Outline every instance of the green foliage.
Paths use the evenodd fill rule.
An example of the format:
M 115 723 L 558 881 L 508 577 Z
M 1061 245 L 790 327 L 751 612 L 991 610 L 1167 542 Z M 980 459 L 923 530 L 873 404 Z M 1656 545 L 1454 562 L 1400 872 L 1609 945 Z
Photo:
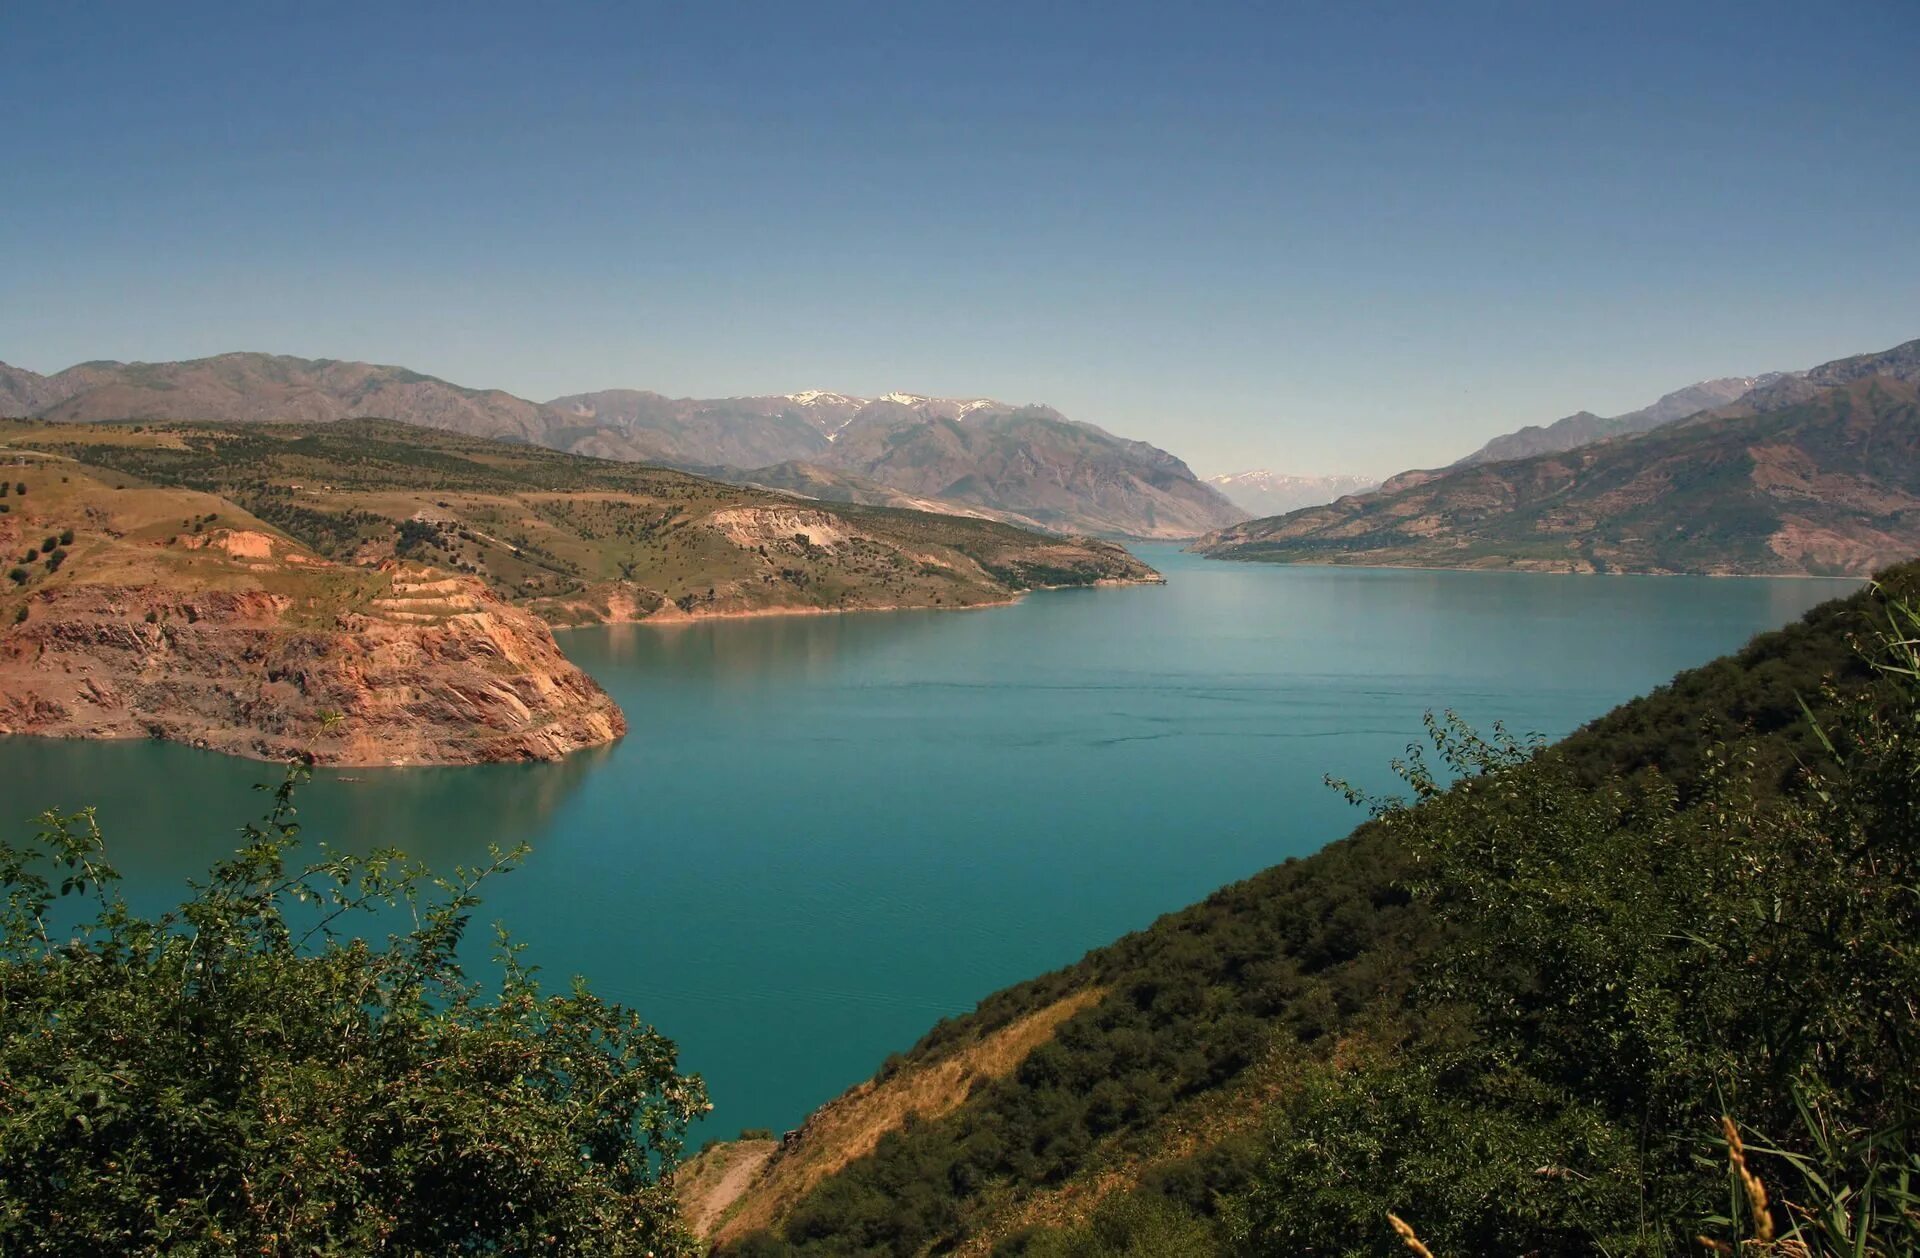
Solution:
M 512 866 L 516 853 L 438 881 L 394 851 L 288 867 L 298 834 L 289 775 L 268 816 L 178 909 L 151 920 L 134 914 L 119 895 L 92 813 L 45 815 L 36 841 L 0 847 L 0 1250 L 10 1254 L 129 1253 L 677 1253 L 686 1247 L 663 1174 L 672 1166 L 686 1122 L 707 1109 L 700 1080 L 677 1073 L 675 1047 L 622 1008 L 599 1001 L 579 982 L 564 993 L 545 992 L 502 933 L 493 992 L 465 976 L 457 957 L 482 880 Z M 384 920 L 406 923 L 381 945 L 346 933 Z
M 446 542 L 442 529 L 436 523 L 409 518 L 398 521 L 397 530 L 396 553 L 402 556 L 411 556 L 424 548 L 445 548 Z
M 1701 1173 L 1702 1154 L 1724 1108 L 1766 1132 L 1799 1132 L 1799 1140 L 1763 1147 L 1755 1168 L 1798 1182 L 1752 1229 L 1778 1238 L 1798 1224 L 1817 1253 L 1897 1254 L 1920 1250 L 1912 1129 L 1920 1096 L 1920 1029 L 1912 1003 L 1920 967 L 1920 618 L 1897 600 L 1882 606 L 1894 624 L 1866 649 L 1883 682 L 1848 694 L 1830 688 L 1805 715 L 1823 754 L 1787 792 L 1757 789 L 1753 759 L 1724 751 L 1711 755 L 1690 803 L 1656 775 L 1583 784 L 1563 760 L 1436 722 L 1432 738 L 1442 769 L 1416 756 L 1403 768 L 1415 801 L 1385 807 L 1381 820 L 1414 858 L 1416 892 L 1450 927 L 1421 992 L 1425 1002 L 1467 1012 L 1472 1038 L 1448 1055 L 1413 1046 L 1383 1079 L 1356 1082 L 1299 1135 L 1299 1110 L 1281 1111 L 1271 1156 L 1249 1201 L 1250 1242 L 1283 1250 L 1336 1252 L 1367 1214 L 1404 1213 L 1437 1252 L 1679 1252 L 1705 1223 L 1729 1224 L 1739 1213 L 1714 1215 L 1715 1184 Z M 1569 1170 L 1545 1195 L 1481 1181 L 1485 1171 L 1543 1161 Z M 1525 1101 L 1532 1092 L 1559 1099 L 1581 1126 L 1567 1133 Z M 1405 1098 L 1401 1111 L 1370 1121 L 1383 1096 Z M 1382 1160 L 1396 1133 L 1419 1151 Z M 1453 1127 L 1480 1144 L 1446 1149 Z
M 995 1258 L 1207 1258 L 1220 1252 L 1221 1239 L 1215 1226 L 1184 1211 L 1162 1197 L 1147 1195 L 1118 1195 L 1103 1203 L 1086 1226 L 1064 1231 L 1032 1231 L 996 1248 Z
M 1421 1238 L 1440 1254 L 1643 1252 L 1632 1233 L 1640 1204 L 1635 1191 L 1636 1151 L 1632 1131 L 1619 1129 L 1598 1112 L 1521 1074 L 1481 1075 L 1470 1069 L 1453 1079 L 1443 1065 L 1396 1066 L 1326 1074 L 1278 1109 L 1270 1130 L 1268 1151 L 1249 1191 L 1231 1206 L 1234 1253 L 1379 1255 L 1397 1248 L 1386 1217 L 1390 1211 L 1418 1221 Z
M 25 567 L 15 565 L 9 570 L 8 577 L 16 584 L 23 584 L 29 579 L 30 573 Z

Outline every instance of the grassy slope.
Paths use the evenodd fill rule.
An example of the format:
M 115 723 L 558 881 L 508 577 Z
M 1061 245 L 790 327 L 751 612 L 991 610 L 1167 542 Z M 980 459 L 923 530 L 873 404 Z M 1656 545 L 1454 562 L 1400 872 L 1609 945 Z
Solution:
M 655 467 L 609 462 L 387 422 L 357 420 L 315 425 L 100 425 L 0 424 L 0 443 L 53 452 L 146 485 L 177 486 L 220 495 L 331 557 L 368 561 L 395 553 L 468 572 L 562 623 L 646 615 L 663 609 L 700 612 L 907 606 L 964 606 L 998 602 L 1035 586 L 1149 578 L 1150 571 L 1114 547 L 1043 536 L 994 522 L 847 504 L 820 504 Z M 744 511 L 750 516 L 716 528 L 714 513 Z
M 1920 550 L 1920 395 L 1912 383 L 1875 376 L 1853 382 L 1777 412 L 1694 421 L 1569 452 L 1454 469 L 1394 488 L 1221 531 L 1195 547 L 1214 557 L 1257 561 L 1592 571 L 1863 575 Z
M 1317 1071 L 1380 1054 L 1401 1034 L 1404 999 L 1418 964 L 1438 943 L 1435 921 L 1401 890 L 1408 869 L 1398 848 L 1371 822 L 1310 858 L 1288 862 L 1219 892 L 1060 971 L 990 996 L 971 1014 L 942 1023 L 882 1071 L 881 1080 L 931 1072 L 1035 1012 L 1092 991 L 1105 992 L 1003 1078 L 973 1089 L 962 1106 L 937 1121 L 902 1125 L 799 1202 L 769 1211 L 753 1186 L 733 1217 L 744 1222 L 774 1215 L 775 1229 L 749 1236 L 737 1224 L 720 1232 L 730 1252 L 820 1254 L 1019 1251 L 1037 1233 L 1083 1223 L 1102 1199 L 1143 1186 L 1204 1214 L 1220 1189 L 1232 1189 L 1262 1115 Z M 1823 677 L 1851 687 L 1865 683 L 1848 638 L 1871 627 L 1871 601 L 1865 593 L 1832 604 L 1595 721 L 1548 751 L 1593 774 L 1659 768 L 1684 792 L 1693 788 L 1705 743 L 1717 738 L 1758 746 L 1764 771 L 1780 771 L 1813 746 L 1796 695 L 1817 698 Z M 1888 583 L 1910 595 L 1920 590 L 1920 563 L 1889 572 Z
M 391 577 L 373 570 L 323 563 L 310 550 L 275 527 L 216 494 L 151 484 L 58 458 L 24 455 L 25 464 L 8 464 L 0 454 L 0 473 L 10 484 L 26 484 L 29 491 L 0 498 L 9 510 L 0 516 L 1 572 L 25 568 L 27 580 L 0 579 L 0 625 L 9 625 L 28 598 L 76 586 L 134 586 L 159 581 L 179 591 L 261 591 L 293 600 L 286 622 L 295 626 L 330 624 L 341 613 L 361 611 L 391 590 Z M 216 542 L 237 535 L 241 539 L 267 539 L 275 562 L 262 562 L 229 552 Z M 57 569 L 49 572 L 46 553 L 24 563 L 26 551 L 71 529 L 72 540 L 55 547 L 66 555 Z

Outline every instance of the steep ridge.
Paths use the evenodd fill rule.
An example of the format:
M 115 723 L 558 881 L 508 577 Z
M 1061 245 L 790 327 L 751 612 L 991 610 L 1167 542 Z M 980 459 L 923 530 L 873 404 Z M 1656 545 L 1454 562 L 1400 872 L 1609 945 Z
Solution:
M 1266 1157 L 1272 1133 L 1326 1102 L 1329 1080 L 1366 1080 L 1418 1044 L 1456 1042 L 1448 1009 L 1420 1012 L 1408 1003 L 1418 977 L 1448 939 L 1443 922 L 1407 889 L 1418 873 L 1391 828 L 1370 821 L 1313 856 L 1276 866 L 1090 954 L 1076 965 L 986 997 L 973 1013 L 945 1021 L 778 1146 L 755 1146 L 751 1171 L 710 1219 L 719 1255 L 1086 1255 L 1247 1253 L 1224 1239 Z M 1882 573 L 1883 589 L 1824 604 L 1803 618 L 1600 718 L 1541 755 L 1592 783 L 1619 774 L 1692 800 L 1709 788 L 1711 742 L 1722 741 L 1763 798 L 1783 791 L 1822 751 L 1798 694 L 1822 721 L 1875 684 L 1853 643 L 1886 623 L 1885 595 L 1920 596 L 1920 562 Z M 899 1108 L 888 1131 L 850 1124 L 833 1137 L 836 1117 L 884 1089 L 908 1092 L 964 1070 L 960 1063 L 1049 1011 L 1079 1007 L 1042 1037 L 1023 1042 L 1023 1057 L 933 1115 Z M 1518 1179 L 1486 1185 L 1496 1204 L 1523 1192 L 1586 1193 L 1581 1176 L 1540 1171 L 1527 1160 Z M 1321 1167 L 1334 1186 L 1281 1183 L 1324 1209 L 1353 1177 L 1390 1175 L 1386 1149 L 1369 1164 Z M 1383 1216 L 1357 1216 L 1347 1252 L 1392 1252 Z M 788 1158 L 798 1167 L 843 1163 L 796 1196 Z M 1417 1146 L 1440 1130 L 1404 1127 L 1387 1136 Z M 1463 1194 L 1473 1168 L 1456 1163 L 1441 1169 Z M 1564 1135 L 1574 1149 L 1598 1137 L 1589 1126 Z M 1589 1252 L 1571 1240 L 1552 1252 Z
M 187 490 L 132 486 L 61 459 L 8 460 L 10 510 L 0 517 L 0 546 L 10 566 L 0 603 L 0 733 L 99 738 L 155 737 L 268 760 L 300 755 L 336 764 L 412 764 L 555 759 L 624 734 L 626 720 L 598 686 L 563 657 L 546 625 L 471 578 L 395 561 L 369 569 L 330 562 L 223 498 Z
M 1889 374 L 1856 374 L 1851 381 L 1778 409 L 1758 410 L 1751 397 L 1726 409 L 1647 433 L 1557 454 L 1396 477 L 1371 494 L 1223 530 L 1203 538 L 1193 549 L 1216 558 L 1279 562 L 1623 572 L 1861 575 L 1920 549 L 1920 414 L 1914 381 Z M 1798 382 L 1777 397 L 1799 396 Z

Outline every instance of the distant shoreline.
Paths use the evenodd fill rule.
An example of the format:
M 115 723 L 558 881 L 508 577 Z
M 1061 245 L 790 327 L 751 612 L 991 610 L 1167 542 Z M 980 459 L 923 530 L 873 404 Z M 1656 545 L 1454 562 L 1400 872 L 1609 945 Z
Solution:
M 619 625 L 659 627 L 687 627 L 705 621 L 904 612 L 961 612 L 996 609 L 1015 605 L 1035 592 L 1166 585 L 1164 575 L 1152 579 L 1126 579 L 1102 578 L 1088 584 L 1037 586 L 1002 599 L 962 604 L 896 604 L 850 607 L 821 607 L 806 605 L 785 605 L 715 611 L 676 611 L 670 614 L 654 613 L 640 618 L 596 621 L 574 624 L 549 624 L 554 633 Z
M 1504 568 L 1382 563 L 1364 564 L 1309 560 L 1287 560 L 1239 559 L 1184 550 L 1206 561 L 1256 566 L 1388 571 L 1443 572 L 1560 577 L 1726 578 L 1733 579 L 1841 581 L 1863 584 L 1873 579 L 1869 576 L 1826 575 L 1807 573 L 1680 572 L 1604 571 L 1571 572 L 1548 569 L 1513 567 Z

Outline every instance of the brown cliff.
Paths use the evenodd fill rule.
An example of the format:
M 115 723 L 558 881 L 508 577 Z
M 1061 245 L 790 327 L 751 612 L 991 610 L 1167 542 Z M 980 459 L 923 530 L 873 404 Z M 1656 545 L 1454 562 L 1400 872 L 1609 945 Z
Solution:
M 468 578 L 401 563 L 370 570 L 329 563 L 210 496 L 147 488 L 118 491 L 71 468 L 63 481 L 43 473 L 48 463 L 23 476 L 34 490 L 0 521 L 0 545 L 24 580 L 8 575 L 7 623 L 0 631 L 0 733 L 106 738 L 156 737 L 264 760 L 308 754 L 320 762 L 351 765 L 440 764 L 551 759 L 620 737 L 626 721 L 608 695 L 562 655 L 544 623 Z M 69 528 L 73 538 L 60 563 L 20 563 L 42 529 L 56 539 Z M 205 513 L 236 522 L 207 529 Z

